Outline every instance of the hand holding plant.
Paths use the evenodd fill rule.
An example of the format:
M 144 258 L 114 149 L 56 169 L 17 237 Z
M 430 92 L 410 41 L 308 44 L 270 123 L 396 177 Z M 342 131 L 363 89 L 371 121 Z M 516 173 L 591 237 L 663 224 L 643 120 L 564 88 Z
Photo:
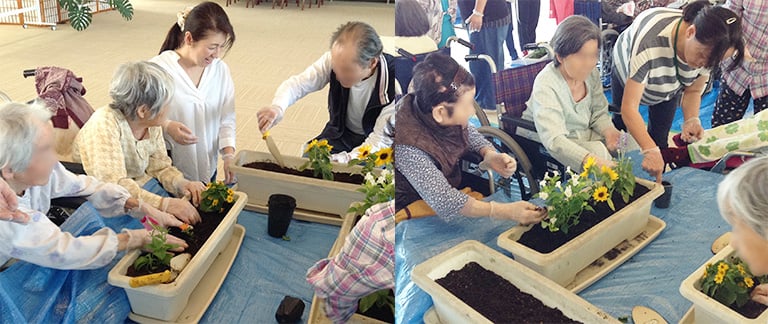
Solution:
M 143 249 L 150 252 L 139 257 L 135 260 L 133 266 L 137 271 L 146 267 L 150 272 L 153 272 L 160 267 L 164 265 L 169 266 L 173 254 L 168 251 L 180 248 L 180 244 L 173 244 L 166 242 L 170 239 L 175 237 L 168 235 L 168 230 L 156 224 L 152 224 L 152 231 L 149 233 L 150 241 L 142 247 Z
M 308 144 L 305 150 L 305 154 L 307 154 L 309 160 L 299 167 L 299 172 L 311 167 L 315 177 L 322 175 L 322 178 L 326 180 L 333 180 L 333 175 L 331 161 L 331 151 L 333 146 L 329 145 L 327 139 L 319 140 L 315 139 Z

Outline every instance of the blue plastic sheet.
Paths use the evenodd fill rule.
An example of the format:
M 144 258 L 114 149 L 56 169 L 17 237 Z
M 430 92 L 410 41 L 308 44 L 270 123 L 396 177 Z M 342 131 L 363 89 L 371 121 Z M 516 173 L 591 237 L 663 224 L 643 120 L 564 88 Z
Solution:
M 684 168 L 665 173 L 664 178 L 674 185 L 670 209 L 652 208 L 651 213 L 668 223 L 666 229 L 644 249 L 625 263 L 580 293 L 582 297 L 615 317 L 629 316 L 634 305 L 643 305 L 656 310 L 670 323 L 677 323 L 691 304 L 678 293 L 679 283 L 711 256 L 710 247 L 713 240 L 731 229 L 719 215 L 715 199 L 717 184 L 723 179 L 721 175 L 695 169 Z M 432 299 L 411 281 L 411 272 L 415 266 L 465 240 L 477 240 L 506 255 L 512 255 L 495 244 L 498 235 L 516 224 L 497 220 L 465 218 L 446 224 L 438 216 L 402 222 L 396 226 L 396 319 L 398 323 L 417 323 L 422 321 L 424 313 L 432 306 Z M 636 152 L 632 154 L 637 176 L 648 179 L 648 175 L 640 169 L 641 156 Z M 498 193 L 490 198 L 499 201 L 509 201 L 507 197 Z M 512 200 L 519 200 L 519 194 L 512 194 Z

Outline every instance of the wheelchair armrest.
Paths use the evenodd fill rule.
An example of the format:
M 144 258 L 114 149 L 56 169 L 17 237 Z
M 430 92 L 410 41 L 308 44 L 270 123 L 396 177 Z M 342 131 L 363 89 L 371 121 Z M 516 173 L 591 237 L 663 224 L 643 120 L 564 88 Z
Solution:
M 84 170 L 83 165 L 79 163 L 67 162 L 61 161 L 61 164 L 69 171 L 76 174 L 80 174 L 85 175 L 86 173 Z
M 504 117 L 504 122 L 506 123 L 510 123 L 511 125 L 510 126 L 520 127 L 524 129 L 536 132 L 536 128 L 534 122 L 526 119 L 515 117 Z
M 76 209 L 80 207 L 83 203 L 87 202 L 86 198 L 81 196 L 79 197 L 68 197 L 56 198 L 51 200 L 51 206 L 62 207 L 60 208 Z

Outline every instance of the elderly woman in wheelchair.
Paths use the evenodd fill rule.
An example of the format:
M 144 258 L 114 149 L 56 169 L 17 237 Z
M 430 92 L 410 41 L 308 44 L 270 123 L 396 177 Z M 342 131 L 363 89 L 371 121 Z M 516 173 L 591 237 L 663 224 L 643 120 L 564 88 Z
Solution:
M 158 219 L 163 219 L 161 212 L 147 205 L 142 205 L 120 186 L 101 182 L 92 177 L 74 174 L 68 171 L 58 162 L 54 149 L 53 129 L 50 121 L 51 113 L 43 106 L 35 104 L 8 103 L 0 106 L 0 169 L 3 191 L 11 191 L 17 196 L 5 201 L 17 200 L 19 211 L 29 216 L 26 224 L 4 221 L 0 222 L 0 266 L 13 258 L 48 267 L 63 269 L 87 269 L 100 267 L 110 262 L 118 251 L 140 247 L 149 242 L 150 237 L 146 229 L 126 230 L 118 234 L 107 228 L 102 229 L 90 235 L 77 237 L 62 231 L 44 215 L 50 206 L 50 199 L 61 197 L 85 196 L 102 216 L 117 216 L 129 213 L 136 216 L 151 215 Z M 182 241 L 169 235 L 168 242 L 179 244 L 182 249 L 187 245 Z
M 523 114 L 523 118 L 534 121 L 536 132 L 523 133 L 522 128 L 517 134 L 542 143 L 550 155 L 561 163 L 579 171 L 589 156 L 594 157 L 598 165 L 612 166 L 611 156 L 618 148 L 620 133 L 614 126 L 608 111 L 608 103 L 603 91 L 599 73 L 596 67 L 600 54 L 601 30 L 584 16 L 571 16 L 564 20 L 557 28 L 551 43 L 556 58 L 536 76 L 531 96 L 527 104 L 528 108 Z
M 110 86 L 111 105 L 96 110 L 77 136 L 73 153 L 73 159 L 81 161 L 87 174 L 103 181 L 118 184 L 127 190 L 133 198 L 169 214 L 186 223 L 196 223 L 200 221 L 199 214 L 193 205 L 199 202 L 201 192 L 206 188 L 202 182 L 186 180 L 180 170 L 173 166 L 167 154 L 161 126 L 165 122 L 169 104 L 174 88 L 171 76 L 157 64 L 149 62 L 133 62 L 121 65 L 116 72 Z M 179 198 L 165 197 L 142 187 L 155 177 L 165 190 Z
M 432 53 L 414 68 L 412 84 L 414 91 L 403 98 L 396 114 L 395 141 L 396 216 L 398 220 L 437 214 L 443 219 L 450 220 L 460 216 L 479 217 L 487 216 L 514 220 L 523 224 L 532 224 L 540 221 L 547 215 L 545 211 L 526 201 L 507 203 L 485 202 L 457 189 L 461 181 L 460 157 L 467 152 L 473 151 L 481 154 L 487 167 L 506 177 L 512 176 L 516 168 L 516 161 L 507 154 L 498 153 L 468 121 L 475 111 L 473 103 L 475 89 L 474 78 L 447 55 Z

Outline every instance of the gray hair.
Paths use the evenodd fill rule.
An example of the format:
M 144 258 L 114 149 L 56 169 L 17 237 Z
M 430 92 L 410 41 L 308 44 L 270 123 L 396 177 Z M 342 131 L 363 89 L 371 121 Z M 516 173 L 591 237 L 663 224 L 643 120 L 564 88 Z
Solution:
M 0 104 L 0 168 L 4 168 L 8 167 L 14 172 L 22 172 L 27 169 L 32 158 L 35 148 L 34 144 L 38 136 L 40 123 L 44 125 L 50 120 L 52 113 L 40 102 L 36 102 L 29 104 L 12 102 L 10 103 Z
M 721 215 L 731 225 L 737 220 L 741 220 L 763 238 L 768 240 L 768 156 L 751 160 L 729 173 L 718 186 L 717 199 Z
M 367 67 L 373 58 L 378 57 L 383 52 L 383 46 L 378 35 L 373 27 L 363 22 L 349 22 L 340 26 L 333 34 L 331 38 L 331 47 L 337 42 L 341 44 L 353 41 L 357 48 L 358 62 L 362 67 Z
M 568 17 L 559 24 L 550 43 L 556 56 L 553 63 L 556 67 L 560 65 L 557 56 L 564 58 L 580 51 L 584 44 L 591 40 L 597 40 L 599 49 L 601 45 L 601 32 L 599 27 L 595 25 L 592 21 L 585 17 L 580 15 L 574 15 Z
M 112 108 L 121 111 L 127 120 L 131 121 L 137 119 L 137 111 L 142 105 L 146 105 L 150 114 L 149 118 L 154 118 L 169 101 L 173 95 L 174 89 L 174 85 L 171 76 L 157 64 L 151 62 L 142 61 L 138 62 L 132 62 L 123 64 L 119 66 L 112 79 L 109 92 L 113 102 L 108 105 Z

